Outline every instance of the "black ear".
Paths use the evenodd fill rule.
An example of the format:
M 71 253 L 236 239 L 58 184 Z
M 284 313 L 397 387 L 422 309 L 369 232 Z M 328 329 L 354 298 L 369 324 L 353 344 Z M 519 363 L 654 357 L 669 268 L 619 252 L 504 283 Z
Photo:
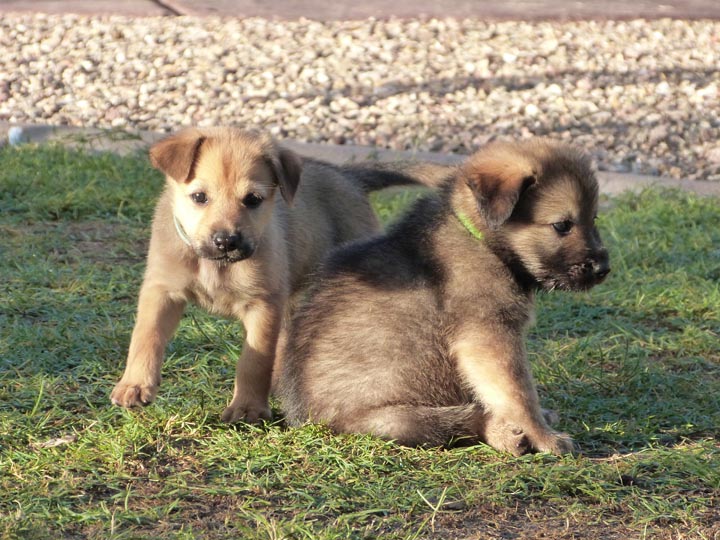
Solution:
M 461 169 L 466 182 L 476 199 L 479 212 L 486 222 L 489 228 L 496 229 L 506 222 L 509 218 L 524 191 L 537 182 L 537 172 L 530 160 L 511 145 L 497 145 L 489 147 L 469 160 Z
M 268 156 L 268 160 L 279 187 L 282 197 L 288 204 L 292 204 L 294 197 L 299 186 L 302 169 L 302 160 L 297 154 L 287 149 L 277 146 L 272 156 Z
M 157 169 L 179 182 L 185 182 L 190 179 L 201 146 L 205 138 L 197 128 L 187 128 L 156 143 L 151 147 L 149 152 L 151 164 Z

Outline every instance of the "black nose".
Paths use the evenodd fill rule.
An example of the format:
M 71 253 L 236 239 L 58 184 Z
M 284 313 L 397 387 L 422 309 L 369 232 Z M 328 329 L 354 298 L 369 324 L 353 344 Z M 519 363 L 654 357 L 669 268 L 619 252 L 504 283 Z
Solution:
M 596 279 L 601 280 L 605 278 L 610 272 L 610 268 L 609 263 L 606 258 L 602 260 L 593 262 L 593 272 Z
M 240 235 L 236 234 L 231 234 L 226 231 L 221 231 L 213 234 L 213 242 L 218 249 L 225 252 L 234 250 L 238 249 L 241 243 L 241 239 Z

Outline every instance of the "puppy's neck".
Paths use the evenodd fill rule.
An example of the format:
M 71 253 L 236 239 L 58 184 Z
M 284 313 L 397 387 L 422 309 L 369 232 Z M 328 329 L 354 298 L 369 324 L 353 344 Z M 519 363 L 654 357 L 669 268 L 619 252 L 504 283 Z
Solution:
M 479 214 L 476 200 L 468 186 L 461 179 L 457 179 L 442 190 L 441 196 L 446 202 L 446 207 L 463 226 L 476 240 L 481 241 L 485 239 L 488 232 L 487 227 L 483 220 Z
M 477 228 L 469 217 L 463 212 L 458 210 L 454 210 L 454 215 L 470 234 L 473 237 L 478 241 L 482 242 L 484 238 L 483 233 L 479 230 Z
M 477 201 L 468 186 L 462 181 L 457 181 L 445 186 L 441 194 L 445 201 L 446 212 L 450 215 L 450 219 L 455 221 L 465 229 L 465 234 L 472 238 L 474 242 L 480 243 L 500 261 L 507 269 L 520 289 L 530 297 L 534 296 L 534 292 L 539 288 L 537 281 L 524 266 L 520 260 L 512 251 L 503 237 L 502 225 L 497 231 L 489 228 L 478 211 Z
M 506 266 L 509 270 L 518 286 L 530 297 L 534 297 L 536 291 L 540 290 L 540 285 L 534 276 L 530 273 L 517 256 L 502 243 L 497 242 L 493 242 L 491 249 L 496 255 Z
M 191 240 L 180 222 L 177 218 L 177 216 L 173 214 L 173 218 L 174 226 L 179 238 L 181 239 L 186 246 L 192 248 L 192 244 Z

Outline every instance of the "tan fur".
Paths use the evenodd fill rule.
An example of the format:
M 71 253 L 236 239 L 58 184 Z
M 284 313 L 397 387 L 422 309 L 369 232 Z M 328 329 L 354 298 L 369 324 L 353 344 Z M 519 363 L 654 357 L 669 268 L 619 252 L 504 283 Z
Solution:
M 302 307 L 291 324 L 278 391 L 290 424 L 321 420 L 337 431 L 366 432 L 407 444 L 443 445 L 458 437 L 481 441 L 517 455 L 528 451 L 569 452 L 574 446 L 569 436 L 549 428 L 556 415 L 541 408 L 525 349 L 525 336 L 534 316 L 534 291 L 555 289 L 584 290 L 602 281 L 609 270 L 608 257 L 593 222 L 597 208 L 597 184 L 586 157 L 571 147 L 543 140 L 520 143 L 493 143 L 472 156 L 438 194 L 418 201 L 413 209 L 382 238 L 340 249 L 330 258 L 306 305 Z M 464 215 L 483 236 L 478 240 L 457 216 Z M 573 222 L 568 233 L 558 231 L 564 221 Z
M 223 421 L 256 421 L 270 416 L 268 397 L 277 345 L 293 295 L 302 289 L 324 255 L 335 245 L 375 234 L 380 227 L 367 199 L 368 190 L 406 181 L 398 176 L 374 178 L 372 170 L 359 168 L 355 171 L 312 161 L 302 162 L 298 156 L 274 143 L 269 137 L 229 128 L 196 129 L 192 127 L 155 144 L 150 152 L 152 164 L 167 174 L 166 187 L 156 207 L 144 281 L 140 293 L 137 318 L 130 345 L 125 372 L 110 396 L 114 403 L 126 407 L 149 404 L 157 396 L 165 347 L 176 329 L 187 302 L 193 302 L 218 315 L 242 320 L 246 330 L 246 341 L 237 363 L 234 396 L 222 416 Z M 263 198 L 255 209 L 246 205 L 249 193 Z M 184 243 L 173 220 L 177 220 L 192 244 Z M 373 180 L 377 187 L 352 178 L 355 173 Z M 207 203 L 200 204 L 192 198 L 201 192 L 207 196 Z

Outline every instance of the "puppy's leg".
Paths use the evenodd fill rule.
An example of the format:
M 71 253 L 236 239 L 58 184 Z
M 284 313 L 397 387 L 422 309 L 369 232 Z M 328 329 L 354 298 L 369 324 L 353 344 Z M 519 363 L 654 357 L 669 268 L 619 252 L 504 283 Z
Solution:
M 256 301 L 249 305 L 243 318 L 246 334 L 243 350 L 237 362 L 235 383 L 233 399 L 222 414 L 222 421 L 230 423 L 239 421 L 256 422 L 262 419 L 270 419 L 271 413 L 268 402 L 273 366 L 282 316 L 282 309 L 276 303 L 265 301 Z
M 126 407 L 130 407 L 149 404 L 155 399 L 161 379 L 161 369 L 166 345 L 176 329 L 184 311 L 185 302 L 172 298 L 168 291 L 161 287 L 143 284 L 139 297 L 137 320 L 133 331 L 124 375 L 111 393 L 111 399 L 114 404 Z
M 388 440 L 394 440 L 400 444 L 410 446 L 443 446 L 460 437 L 468 437 L 476 442 L 484 432 L 487 414 L 481 404 L 468 404 L 455 406 L 435 407 L 408 405 L 394 405 L 377 408 L 349 415 L 342 419 L 338 419 L 330 423 L 331 427 L 337 431 L 360 433 L 369 433 Z
M 271 386 L 270 393 L 274 395 L 277 391 L 279 383 L 280 374 L 282 370 L 282 360 L 284 357 L 284 351 L 287 345 L 288 337 L 288 324 L 287 320 L 284 320 L 280 329 L 276 349 L 275 358 L 273 362 L 273 369 L 271 377 Z
M 488 409 L 489 415 L 483 439 L 495 448 L 519 455 L 528 451 L 550 452 L 557 454 L 572 452 L 573 444 L 569 436 L 552 430 L 548 425 L 545 412 L 541 409 L 538 396 L 526 356 L 522 337 L 510 328 L 497 328 L 491 335 L 486 329 L 465 328 L 453 347 L 460 371 L 471 386 L 479 399 Z

